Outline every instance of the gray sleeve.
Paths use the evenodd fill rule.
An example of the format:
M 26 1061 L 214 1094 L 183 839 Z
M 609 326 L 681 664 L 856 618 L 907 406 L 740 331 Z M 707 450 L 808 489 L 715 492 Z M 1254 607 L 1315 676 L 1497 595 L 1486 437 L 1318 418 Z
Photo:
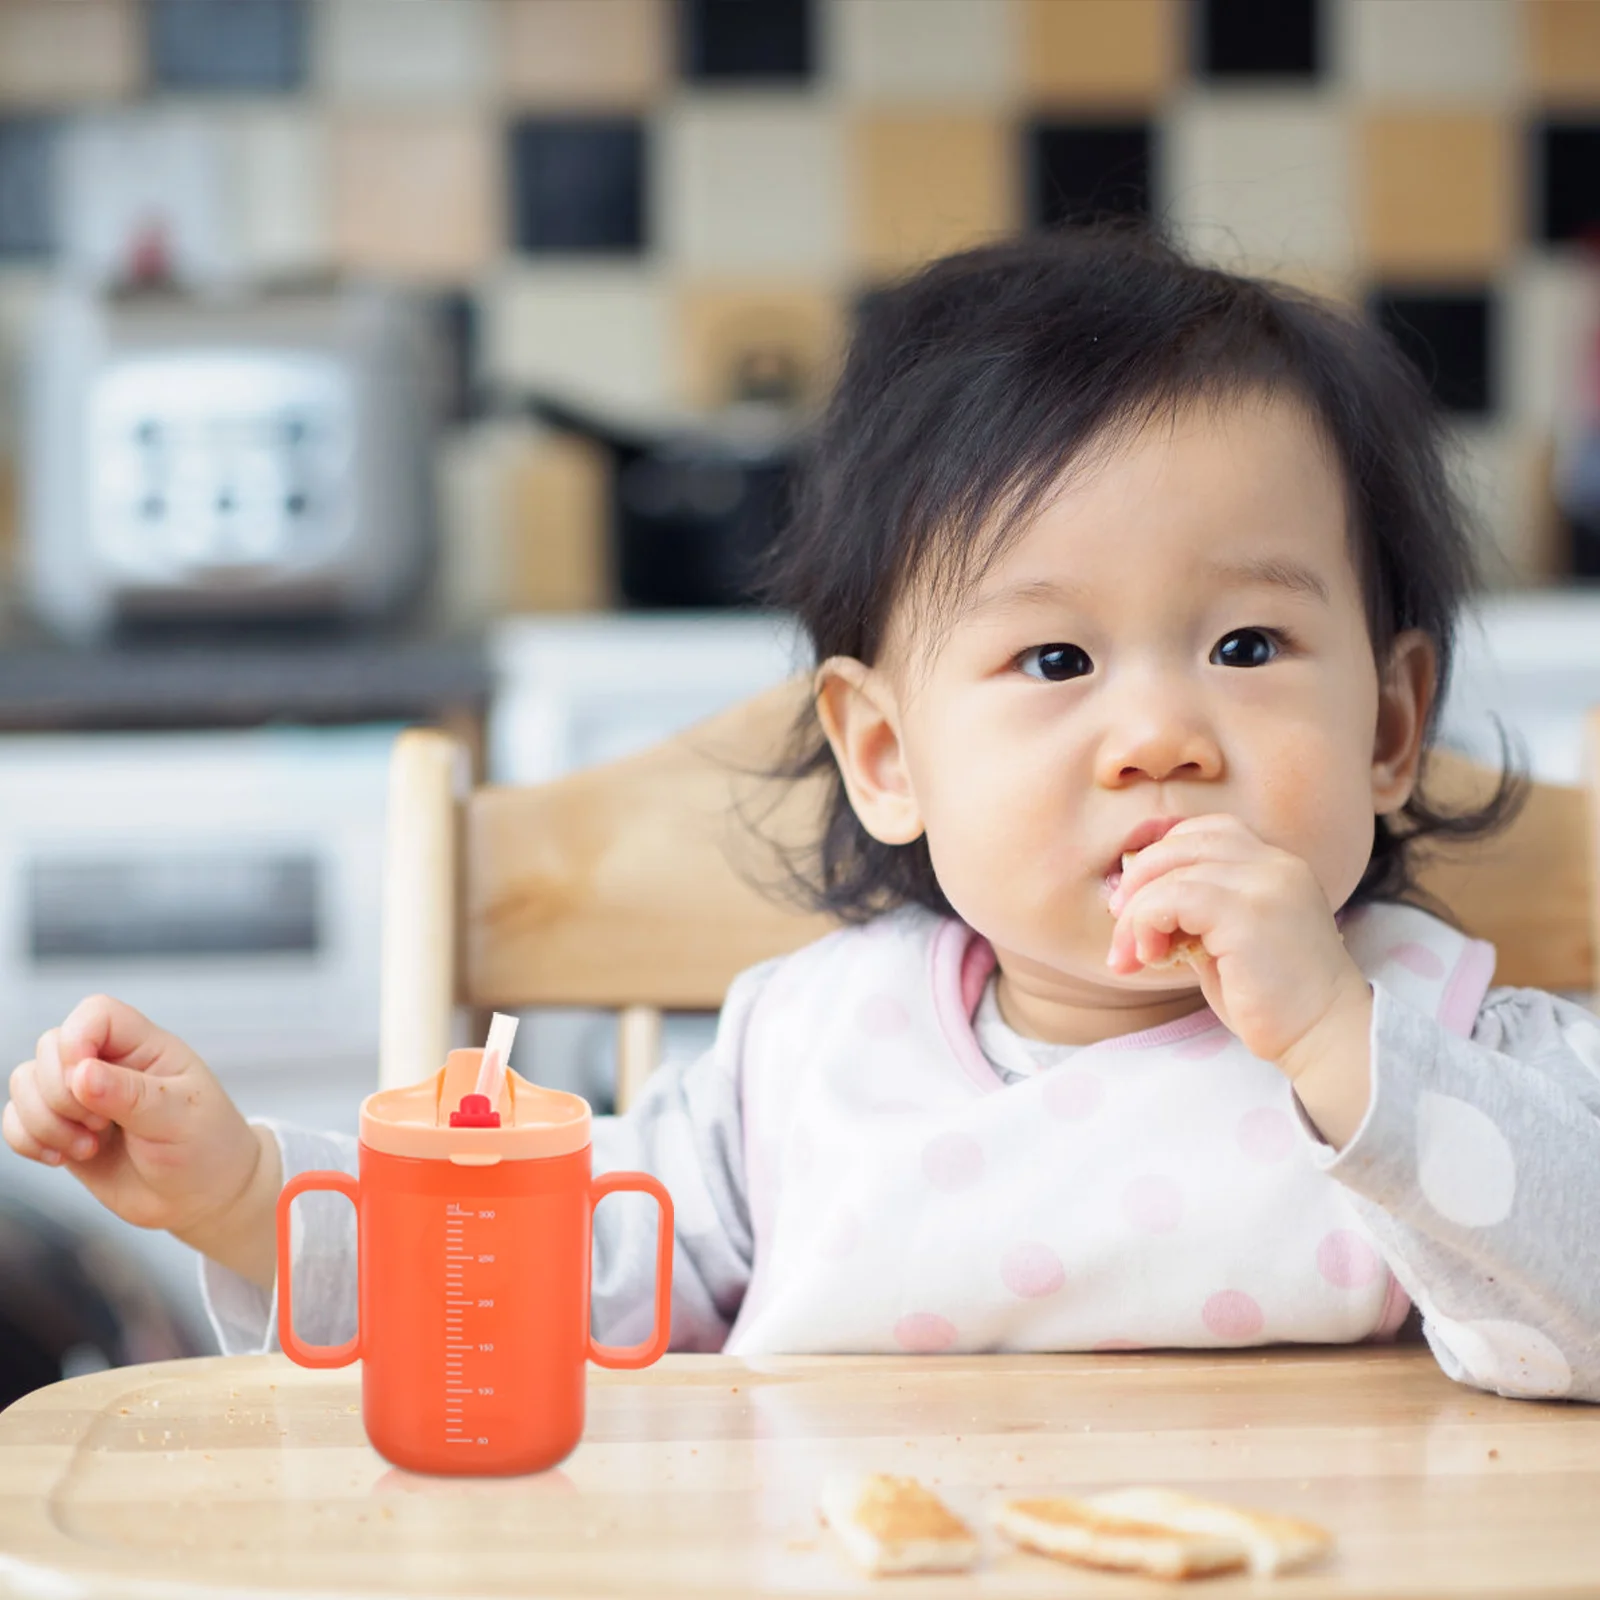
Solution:
M 720 1350 L 749 1282 L 753 1244 L 746 1203 L 740 1093 L 740 1063 L 750 1011 L 777 962 L 767 962 L 741 974 L 730 988 L 712 1048 L 699 1058 L 665 1065 L 652 1075 L 637 1103 L 625 1116 L 594 1119 L 593 1160 L 595 1174 L 625 1169 L 645 1171 L 659 1179 L 672 1197 L 675 1215 L 671 1344 L 677 1350 Z M 290 1217 L 295 1329 L 309 1343 L 339 1344 L 354 1336 L 358 1319 L 355 1208 L 340 1194 L 308 1194 L 297 1200 Z M 657 1207 L 647 1196 L 620 1194 L 606 1197 L 595 1211 L 591 1320 L 593 1335 L 604 1343 L 627 1345 L 649 1337 L 653 1316 Z M 245 1354 L 278 1350 L 277 1298 L 207 1258 L 200 1258 L 201 1293 L 222 1354 Z M 260 1118 L 278 1141 L 285 1181 L 306 1170 L 358 1171 L 358 1143 L 354 1136 L 314 1132 Z
M 776 964 L 775 960 L 743 972 L 728 990 L 712 1048 L 697 1059 L 666 1064 L 652 1075 L 636 1104 L 624 1116 L 596 1119 L 593 1138 L 595 1172 L 629 1169 L 649 1172 L 668 1189 L 675 1212 L 671 1347 L 676 1350 L 719 1351 L 742 1302 L 751 1274 L 753 1238 L 747 1203 L 741 1101 L 741 1064 L 750 1013 Z M 625 1345 L 647 1339 L 652 1325 L 657 1223 L 656 1204 L 647 1197 L 624 1194 L 607 1197 L 596 1210 L 591 1331 L 600 1342 Z
M 311 1193 L 298 1198 L 291 1210 L 290 1236 L 295 1328 L 302 1340 L 316 1344 L 340 1344 L 354 1336 L 357 1324 L 356 1209 L 341 1194 Z M 223 1354 L 251 1354 L 279 1350 L 277 1290 L 268 1295 L 250 1281 L 204 1256 L 200 1258 L 200 1284 L 204 1305 Z M 284 1182 L 305 1171 L 332 1170 L 358 1174 L 358 1141 L 351 1135 L 310 1131 L 268 1119 L 254 1119 L 274 1135 L 280 1152 Z
M 1346 1187 L 1391 1269 L 1422 1313 L 1424 1333 L 1441 1367 L 1451 1378 L 1508 1396 L 1600 1400 L 1600 1021 L 1575 1002 L 1534 989 L 1492 988 L 1481 1007 L 1470 1039 L 1459 1038 L 1374 983 L 1371 1102 L 1357 1133 L 1340 1153 L 1323 1143 L 1301 1112 L 1315 1162 Z

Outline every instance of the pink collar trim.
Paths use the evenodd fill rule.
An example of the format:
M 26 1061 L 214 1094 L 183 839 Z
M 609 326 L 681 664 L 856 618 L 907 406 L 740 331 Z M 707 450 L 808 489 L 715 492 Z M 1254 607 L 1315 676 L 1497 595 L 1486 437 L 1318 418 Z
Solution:
M 1006 1087 L 978 1046 L 972 1020 L 986 983 L 997 962 L 990 942 L 958 919 L 946 918 L 935 931 L 930 945 L 929 974 L 934 1010 L 947 1044 L 969 1080 L 983 1093 L 992 1093 Z M 1105 1040 L 1090 1048 L 1106 1051 L 1134 1051 L 1158 1048 L 1187 1040 L 1224 1025 L 1208 1005 L 1195 1012 L 1165 1024 Z

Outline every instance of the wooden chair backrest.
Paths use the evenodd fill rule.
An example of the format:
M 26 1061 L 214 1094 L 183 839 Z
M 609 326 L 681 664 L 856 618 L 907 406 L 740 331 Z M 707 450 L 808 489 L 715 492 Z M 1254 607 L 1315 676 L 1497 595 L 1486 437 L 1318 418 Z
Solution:
M 554 1004 L 616 1008 L 622 1016 L 624 1103 L 653 1062 L 662 1010 L 715 1010 L 734 974 L 756 961 L 797 948 L 834 925 L 762 892 L 778 876 L 775 857 L 758 843 L 743 819 L 754 815 L 770 838 L 809 838 L 821 797 L 820 783 L 783 790 L 758 776 L 781 750 L 808 688 L 794 679 L 634 756 L 532 787 L 486 787 L 463 793 L 464 760 L 452 739 L 432 730 L 408 730 L 396 743 L 391 776 L 384 934 L 381 1083 L 393 1087 L 435 1070 L 449 1045 L 453 1006 L 506 1009 Z M 1468 929 L 1499 947 L 1495 982 L 1593 994 L 1600 931 L 1600 716 L 1588 718 L 1588 781 L 1583 787 L 1537 783 L 1516 822 L 1499 837 L 1425 859 L 1420 879 Z M 1427 757 L 1430 793 L 1454 804 L 1491 793 L 1494 774 L 1442 748 Z

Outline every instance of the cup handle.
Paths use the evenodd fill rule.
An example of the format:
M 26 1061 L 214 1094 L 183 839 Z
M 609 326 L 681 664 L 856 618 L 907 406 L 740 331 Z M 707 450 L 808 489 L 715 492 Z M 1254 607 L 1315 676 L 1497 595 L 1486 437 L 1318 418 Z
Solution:
M 625 1190 L 648 1193 L 658 1202 L 659 1220 L 655 1288 L 655 1319 L 651 1337 L 638 1344 L 624 1347 L 601 1344 L 589 1337 L 589 1358 L 602 1367 L 621 1369 L 638 1369 L 653 1363 L 667 1351 L 671 1328 L 671 1280 L 674 1234 L 674 1214 L 671 1198 L 663 1185 L 652 1176 L 639 1172 L 620 1171 L 603 1174 L 592 1182 L 590 1193 L 591 1211 L 605 1195 Z
M 330 1171 L 309 1171 L 291 1178 L 282 1188 L 276 1206 L 278 1315 L 279 1340 L 283 1350 L 295 1363 L 308 1368 L 332 1368 L 349 1364 L 359 1358 L 361 1341 L 359 1318 L 356 1336 L 341 1345 L 313 1345 L 302 1341 L 294 1331 L 291 1288 L 290 1207 L 294 1198 L 307 1191 L 326 1190 L 342 1193 L 359 1209 L 359 1180 L 345 1173 Z

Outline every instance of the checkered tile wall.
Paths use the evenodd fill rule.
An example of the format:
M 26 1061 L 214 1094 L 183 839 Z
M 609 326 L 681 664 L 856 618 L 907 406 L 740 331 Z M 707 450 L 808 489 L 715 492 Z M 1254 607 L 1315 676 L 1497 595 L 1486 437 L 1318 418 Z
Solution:
M 1502 556 L 1501 582 L 1542 581 L 1565 571 L 1564 535 L 1549 492 L 1553 443 L 1568 422 L 1600 315 L 1600 282 L 1586 242 L 1600 237 L 1600 0 L 143 0 L 0 0 L 0 344 L 52 256 L 50 147 L 63 116 L 103 105 L 199 108 L 236 153 L 243 232 L 263 273 L 330 268 L 395 277 L 466 297 L 488 371 L 619 409 L 713 408 L 734 398 L 751 344 L 781 345 L 815 394 L 825 382 L 851 301 L 875 281 L 964 242 L 1101 208 L 1155 211 L 1205 254 L 1362 302 L 1416 356 L 1456 420 L 1461 466 Z M 549 485 L 553 457 L 523 479 Z

